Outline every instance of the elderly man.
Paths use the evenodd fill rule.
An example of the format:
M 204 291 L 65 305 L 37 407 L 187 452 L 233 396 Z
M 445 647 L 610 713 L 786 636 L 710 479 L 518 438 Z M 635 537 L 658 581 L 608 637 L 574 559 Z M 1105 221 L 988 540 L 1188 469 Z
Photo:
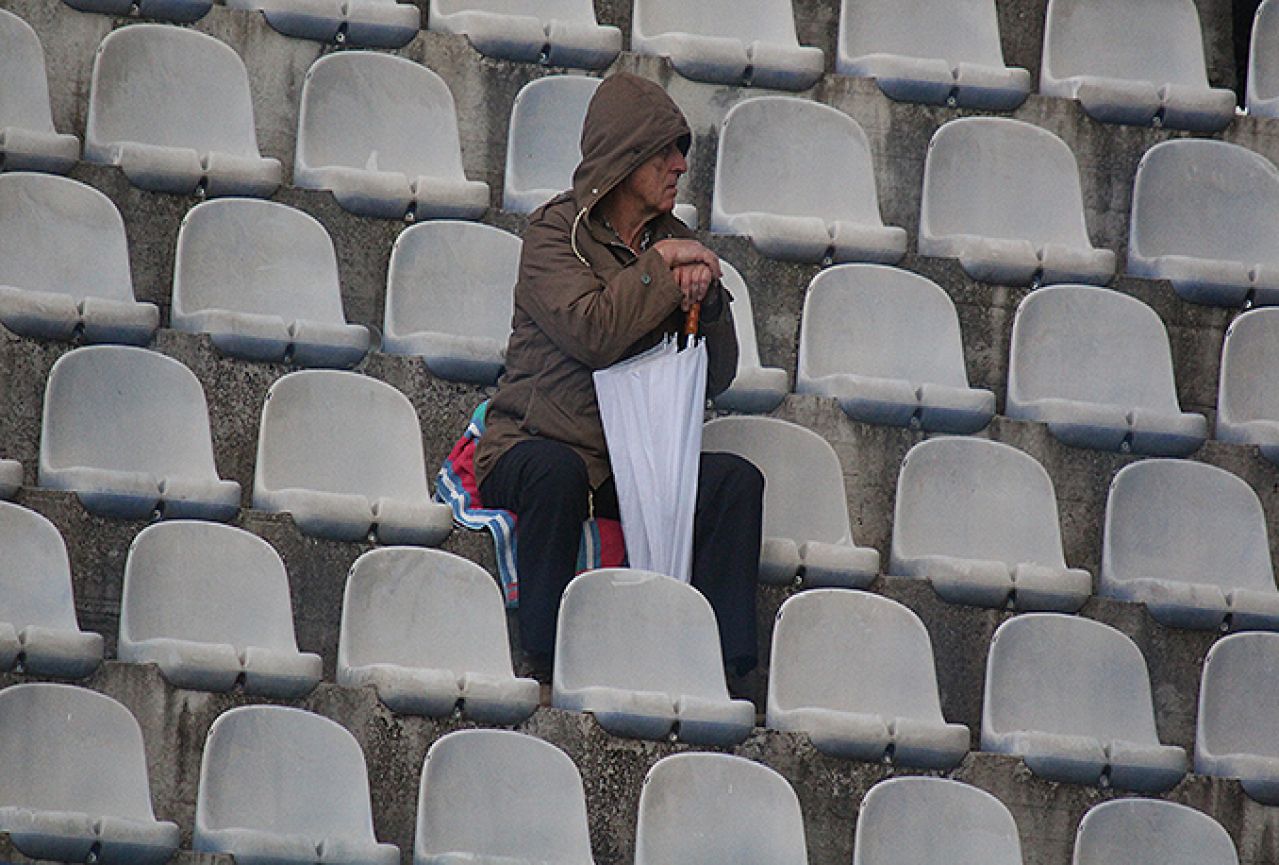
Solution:
M 686 170 L 691 131 L 681 112 L 659 85 L 624 72 L 604 80 L 590 104 L 582 133 L 582 161 L 574 173 L 573 188 L 551 200 L 532 215 L 524 240 L 505 370 L 487 413 L 487 428 L 476 451 L 475 468 L 484 505 L 512 510 L 517 516 L 517 569 L 520 576 L 519 626 L 522 645 L 535 669 L 548 670 L 553 651 L 560 596 L 574 574 L 582 522 L 590 515 L 617 518 L 618 506 L 591 372 L 655 346 L 667 333 L 679 333 L 690 305 L 701 302 L 700 333 L 708 347 L 710 396 L 725 390 L 735 374 L 738 352 L 728 293 L 721 287 L 719 260 L 673 215 L 677 181 Z M 695 519 L 692 582 L 709 600 L 717 616 L 725 662 L 730 672 L 743 675 L 756 664 L 755 597 L 760 547 L 763 480 L 757 468 L 733 454 L 703 454 Z

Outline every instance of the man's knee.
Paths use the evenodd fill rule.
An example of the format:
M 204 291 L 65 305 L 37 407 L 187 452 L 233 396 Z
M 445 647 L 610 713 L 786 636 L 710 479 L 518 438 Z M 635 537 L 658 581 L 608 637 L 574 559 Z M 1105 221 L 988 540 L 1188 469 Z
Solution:
M 762 499 L 765 483 L 764 475 L 752 462 L 736 454 L 715 452 L 703 454 L 703 470 L 707 476 L 714 478 L 722 496 L 729 497 L 741 497 L 758 500 Z
M 536 450 L 531 453 L 522 478 L 523 488 L 522 495 L 532 495 L 540 497 L 554 497 L 565 501 L 586 500 L 589 489 L 589 477 L 584 461 L 569 446 L 556 442 L 537 442 Z

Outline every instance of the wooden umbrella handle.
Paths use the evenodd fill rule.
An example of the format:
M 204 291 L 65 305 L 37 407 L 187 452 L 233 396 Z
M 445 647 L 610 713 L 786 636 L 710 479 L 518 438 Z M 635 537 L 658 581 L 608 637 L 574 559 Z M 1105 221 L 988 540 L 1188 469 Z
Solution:
M 687 312 L 684 333 L 687 336 L 694 336 L 698 333 L 700 321 L 701 302 L 693 304 Z

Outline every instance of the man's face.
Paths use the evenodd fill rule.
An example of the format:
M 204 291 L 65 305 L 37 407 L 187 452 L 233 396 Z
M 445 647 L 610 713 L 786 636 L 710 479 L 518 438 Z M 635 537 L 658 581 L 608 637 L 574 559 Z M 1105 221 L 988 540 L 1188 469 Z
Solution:
M 623 192 L 640 200 L 646 209 L 659 213 L 667 213 L 673 210 L 676 200 L 678 179 L 688 170 L 688 164 L 676 142 L 671 142 L 663 150 L 651 157 L 634 170 L 620 185 Z

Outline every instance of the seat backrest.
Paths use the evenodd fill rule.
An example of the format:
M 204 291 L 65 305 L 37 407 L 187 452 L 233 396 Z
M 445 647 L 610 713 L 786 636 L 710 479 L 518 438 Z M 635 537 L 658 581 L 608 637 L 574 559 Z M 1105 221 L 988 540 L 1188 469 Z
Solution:
M 1246 312 L 1234 320 L 1227 329 L 1223 344 L 1218 401 L 1219 412 L 1235 423 L 1257 420 L 1279 420 L 1279 390 L 1270 385 L 1279 370 L 1279 307 L 1263 307 Z
M 747 285 L 740 273 L 733 265 L 721 258 L 720 263 L 722 272 L 721 283 L 733 297 L 732 312 L 739 353 L 739 369 L 761 367 L 752 305 Z
M 798 44 L 793 10 L 790 0 L 700 0 L 694 4 L 675 0 L 634 0 L 634 17 L 636 29 L 647 37 L 670 33 L 692 34 L 697 36 L 736 40 L 748 44 L 761 42 L 793 46 Z
M 1279 96 L 1279 4 L 1271 0 L 1262 0 L 1255 14 L 1248 57 L 1249 65 L 1246 76 L 1248 108 L 1250 112 L 1256 111 L 1256 102 L 1272 100 Z M 1273 116 L 1274 107 L 1269 107 L 1264 116 Z
M 555 21 L 595 24 L 596 20 L 593 0 L 432 0 L 432 11 L 437 14 L 449 15 L 470 12 L 481 12 L 502 15 L 535 17 L 544 22 Z
M 938 58 L 946 60 L 952 69 L 961 62 L 1004 68 L 1004 63 L 995 0 L 841 0 L 841 33 L 843 53 L 851 58 L 880 53 L 929 59 Z
M 771 865 L 804 865 L 808 862 L 801 805 L 790 783 L 773 769 L 740 756 L 709 753 L 684 753 L 667 756 L 651 767 L 641 790 L 636 834 L 635 865 L 669 865 L 673 863 L 698 863 L 702 865 L 740 865 L 744 863 L 767 863 Z
M 831 375 L 850 374 L 966 388 L 968 384 L 958 315 L 948 295 L 933 280 L 904 270 L 873 264 L 845 264 L 822 270 L 813 280 L 805 296 L 800 335 L 798 378 L 809 381 Z
M 19 16 L 0 9 L 0 83 L 0 128 L 15 127 L 42 132 L 54 132 L 43 49 L 36 31 Z
M 90 296 L 132 302 L 134 297 L 124 222 L 110 198 L 88 185 L 60 176 L 38 173 L 14 172 L 0 174 L 0 286 L 70 295 L 78 299 Z
M 1207 89 L 1208 85 L 1199 15 L 1193 0 L 1125 0 L 1121 4 L 1104 0 L 1049 0 L 1045 26 L 1043 64 L 1044 75 L 1058 80 L 1080 76 L 1147 81 L 1157 85 L 1176 84 Z
M 1239 865 L 1234 842 L 1222 825 L 1206 814 L 1185 805 L 1168 801 L 1138 798 L 1125 798 L 1104 802 L 1090 809 L 1080 822 L 1076 836 L 1072 865 L 1201 865 Z
M 582 781 L 574 762 L 557 747 L 532 736 L 514 731 L 473 729 L 453 732 L 437 740 L 428 751 L 422 770 L 416 825 L 415 859 L 419 861 L 456 854 L 463 860 L 498 861 L 512 865 L 543 863 L 566 865 L 593 865 Z
M 553 75 L 531 81 L 519 91 L 512 106 L 507 146 L 505 184 L 507 191 L 543 189 L 559 192 L 570 188 L 574 169 L 581 160 L 580 139 L 587 108 L 602 79 L 581 75 Z
M 1018 829 L 1010 812 L 1000 801 L 988 792 L 955 780 L 925 777 L 899 777 L 882 781 L 871 788 L 862 801 L 854 845 L 853 865 L 1021 865 L 1022 860 Z
M 0 621 L 12 625 L 19 631 L 31 625 L 63 631 L 78 631 L 74 601 L 70 565 L 64 541 L 55 525 L 39 513 L 9 502 L 0 502 L 0 548 L 5 552 L 0 558 Z
M 1196 749 L 1217 756 L 1246 754 L 1259 755 L 1273 759 L 1279 758 L 1279 690 L 1271 686 L 1279 660 L 1279 634 L 1264 632 L 1241 632 L 1224 637 L 1213 644 L 1205 659 L 1201 681 L 1197 720 Z

